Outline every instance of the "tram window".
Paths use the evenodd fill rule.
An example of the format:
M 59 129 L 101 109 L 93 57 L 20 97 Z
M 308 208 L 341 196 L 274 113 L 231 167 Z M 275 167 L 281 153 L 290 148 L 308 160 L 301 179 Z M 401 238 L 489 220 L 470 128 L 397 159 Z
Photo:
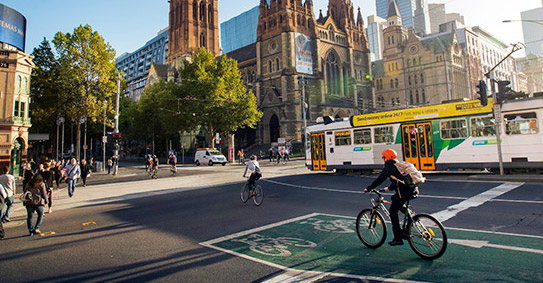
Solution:
M 365 129 L 361 130 L 355 130 L 354 133 L 354 144 L 359 144 L 357 145 L 364 144 L 371 144 L 371 130 L 369 129 Z
M 374 140 L 376 144 L 381 143 L 393 143 L 394 141 L 393 127 L 381 127 L 379 128 L 375 128 L 374 131 Z
M 338 146 L 347 145 L 351 145 L 351 135 L 350 131 L 345 131 L 347 132 L 336 132 L 335 135 L 335 145 Z
M 458 139 L 465 138 L 468 136 L 467 129 L 467 121 L 464 119 L 460 119 L 456 120 L 445 120 L 440 122 L 441 131 L 441 135 L 442 139 Z
M 535 112 L 529 112 L 527 113 L 522 113 L 506 115 L 504 116 L 505 126 L 505 133 L 508 135 L 517 135 L 538 134 L 538 126 L 536 114 Z
M 471 132 L 471 136 L 476 137 L 495 136 L 495 123 L 493 118 L 491 117 L 479 117 L 475 118 L 471 118 L 470 123 Z

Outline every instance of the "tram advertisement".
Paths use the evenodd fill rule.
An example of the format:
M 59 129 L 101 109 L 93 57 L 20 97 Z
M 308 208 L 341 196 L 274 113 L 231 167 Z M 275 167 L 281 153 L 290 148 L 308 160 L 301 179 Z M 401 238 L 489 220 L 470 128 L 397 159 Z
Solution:
M 490 98 L 488 105 L 483 107 L 478 100 L 465 101 L 448 104 L 436 105 L 407 109 L 403 109 L 392 111 L 361 115 L 353 116 L 351 119 L 351 125 L 354 127 L 402 122 L 409 121 L 430 119 L 450 117 L 465 115 L 471 115 L 475 114 L 488 113 L 492 112 L 492 104 Z

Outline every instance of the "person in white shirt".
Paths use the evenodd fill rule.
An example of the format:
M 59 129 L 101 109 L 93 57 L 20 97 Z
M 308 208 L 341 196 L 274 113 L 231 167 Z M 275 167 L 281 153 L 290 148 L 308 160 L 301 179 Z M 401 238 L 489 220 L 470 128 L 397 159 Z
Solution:
M 0 175 L 0 185 L 4 187 L 7 195 L 5 199 L 5 207 L 2 211 L 0 216 L 1 222 L 9 222 L 10 220 L 9 216 L 13 206 L 16 186 L 15 183 L 15 177 L 9 173 L 9 167 L 3 167 L 1 171 L 2 175 Z
M 259 166 L 256 155 L 252 155 L 249 162 L 247 162 L 245 170 L 243 177 L 246 177 L 246 175 L 248 171 L 250 172 L 249 181 L 249 185 L 251 192 L 253 191 L 255 182 L 262 177 L 262 173 Z
M 72 197 L 74 193 L 75 187 L 77 180 L 81 174 L 81 171 L 79 166 L 77 163 L 75 158 L 72 158 L 69 164 L 66 166 L 65 171 L 66 176 L 68 185 L 68 191 L 69 197 Z

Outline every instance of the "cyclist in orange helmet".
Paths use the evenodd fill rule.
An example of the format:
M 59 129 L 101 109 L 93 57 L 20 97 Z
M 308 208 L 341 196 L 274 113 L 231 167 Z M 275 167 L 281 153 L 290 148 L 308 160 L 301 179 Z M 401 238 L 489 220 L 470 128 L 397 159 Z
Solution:
M 391 181 L 391 185 L 384 191 L 394 191 L 396 192 L 391 199 L 392 200 L 389 211 L 394 235 L 394 239 L 388 243 L 393 246 L 399 245 L 403 245 L 403 234 L 399 222 L 398 212 L 401 211 L 405 213 L 405 209 L 403 206 L 407 201 L 413 197 L 414 193 L 414 189 L 411 187 L 401 182 L 404 181 L 404 177 L 399 171 L 394 164 L 397 163 L 397 153 L 392 149 L 385 149 L 382 153 L 382 157 L 385 163 L 384 169 L 373 183 L 364 189 L 364 192 L 369 192 L 384 182 L 389 177 Z

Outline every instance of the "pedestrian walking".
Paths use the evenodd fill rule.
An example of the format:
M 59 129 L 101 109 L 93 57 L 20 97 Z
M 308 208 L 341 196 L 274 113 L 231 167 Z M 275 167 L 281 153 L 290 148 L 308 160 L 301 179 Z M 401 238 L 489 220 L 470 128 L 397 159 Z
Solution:
M 32 163 L 28 162 L 25 167 L 24 169 L 23 176 L 23 189 L 25 188 L 27 184 L 31 181 L 34 175 L 34 173 L 32 169 L 31 164 Z
M 110 174 L 112 166 L 113 163 L 112 158 L 109 158 L 107 161 L 108 175 Z
M 54 178 L 56 183 L 57 190 L 59 188 L 60 182 L 63 176 L 63 172 L 62 165 L 61 161 L 57 161 L 52 170 L 53 170 L 54 174 Z
M 80 168 L 78 164 L 77 163 L 75 158 L 72 158 L 70 164 L 65 168 L 66 172 L 65 170 L 66 181 L 68 185 L 68 191 L 69 197 L 72 197 L 74 193 L 77 180 L 81 174 Z
M 112 162 L 113 174 L 114 176 L 117 175 L 118 171 L 118 162 L 119 162 L 117 154 L 116 156 L 115 154 L 112 158 Z
M 90 176 L 92 171 L 90 165 L 85 162 L 87 161 L 83 159 L 82 158 L 80 167 L 81 171 L 81 178 L 83 182 L 83 186 L 86 187 L 86 181 L 89 176 Z
M 269 162 L 272 162 L 274 152 L 273 147 L 270 147 L 269 151 L 268 155 L 269 153 Z
M 24 192 L 30 192 L 30 198 L 24 202 L 27 212 L 27 226 L 30 236 L 37 234 L 41 234 L 40 228 L 43 220 L 44 206 L 46 202 L 47 196 L 45 185 L 41 174 L 36 174 L 26 188 L 23 189 Z M 34 211 L 38 216 L 35 226 L 33 222 Z
M 51 167 L 50 163 L 46 163 L 44 167 L 44 171 L 40 173 L 42 176 L 44 183 L 46 187 L 47 201 L 48 209 L 47 213 L 51 213 L 52 211 L 52 202 L 53 186 L 54 174 L 55 174 Z
M 4 222 L 0 221 L 0 239 L 3 239 L 5 236 L 5 232 L 3 227 L 3 223 Z M 4 201 L 5 201 L 4 198 L 0 192 L 0 211 L 3 211 L 5 206 Z M 3 190 L 1 187 L 0 190 Z
M 1 171 L 0 180 L 0 185 L 5 189 L 6 193 L 6 198 L 4 199 L 4 203 L 5 207 L 2 209 L 1 220 L 0 222 L 10 222 L 10 213 L 12 209 L 14 201 L 14 197 L 16 190 L 16 184 L 15 177 L 9 173 L 9 167 L 3 167 Z

